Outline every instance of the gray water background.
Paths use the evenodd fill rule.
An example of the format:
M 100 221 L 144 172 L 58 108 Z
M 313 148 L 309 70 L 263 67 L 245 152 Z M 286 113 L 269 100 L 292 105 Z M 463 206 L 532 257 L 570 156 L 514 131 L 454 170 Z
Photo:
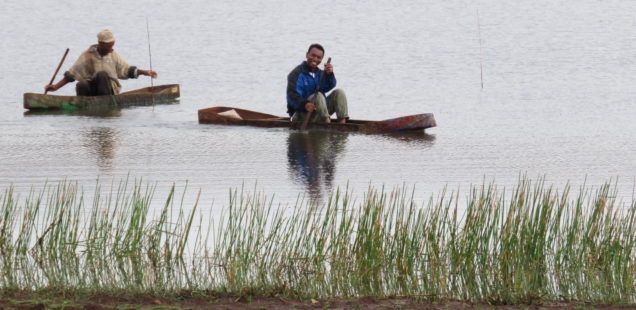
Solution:
M 79 182 L 89 193 L 98 179 L 104 184 L 130 178 L 158 185 L 156 199 L 163 200 L 173 182 L 181 189 L 186 183 L 193 193 L 200 189 L 202 205 L 224 205 L 229 189 L 243 186 L 274 195 L 276 202 L 293 204 L 299 196 L 327 199 L 333 189 L 346 187 L 360 195 L 370 186 L 414 187 L 416 199 L 424 200 L 446 187 L 467 194 L 468 186 L 490 181 L 507 188 L 516 184 L 520 175 L 539 178 L 562 189 L 566 184 L 596 186 L 609 181 L 617 182 L 620 199 L 632 199 L 636 173 L 636 2 L 614 0 L 544 1 L 441 1 L 419 0 L 373 1 L 340 0 L 327 2 L 278 0 L 264 1 L 113 1 L 99 4 L 87 1 L 10 1 L 4 1 L 0 21 L 2 40 L 0 64 L 0 189 L 13 185 L 15 193 L 26 195 L 31 188 L 65 179 Z M 434 113 L 439 126 L 417 135 L 386 135 L 303 133 L 287 130 L 197 124 L 197 109 L 221 105 L 285 115 L 286 74 L 303 60 L 308 44 L 322 42 L 333 61 L 339 87 L 347 91 L 351 118 L 377 120 L 418 113 Z M 149 21 L 153 68 L 160 74 L 154 85 L 176 83 L 181 84 L 180 104 L 127 108 L 101 115 L 26 114 L 22 106 L 22 93 L 43 91 L 67 46 L 71 51 L 57 79 L 105 27 L 113 30 L 117 39 L 115 49 L 131 64 L 149 68 L 146 16 Z M 124 91 L 149 86 L 149 78 L 123 81 Z M 74 85 L 68 85 L 56 94 L 74 94 Z

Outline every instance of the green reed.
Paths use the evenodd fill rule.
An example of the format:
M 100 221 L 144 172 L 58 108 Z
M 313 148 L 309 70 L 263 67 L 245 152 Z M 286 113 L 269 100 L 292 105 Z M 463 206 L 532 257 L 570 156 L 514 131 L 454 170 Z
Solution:
M 0 292 L 50 290 L 65 292 L 122 292 L 166 294 L 188 291 L 200 294 L 277 295 L 301 297 L 388 296 L 414 296 L 433 300 L 452 299 L 505 303 L 523 303 L 538 300 L 563 300 L 611 303 L 632 303 L 636 301 L 636 258 L 631 254 L 636 245 L 636 200 L 627 203 L 616 201 L 614 185 L 606 184 L 595 190 L 584 187 L 574 195 L 569 186 L 559 189 L 546 185 L 543 180 L 533 181 L 522 177 L 515 188 L 507 191 L 491 183 L 473 187 L 467 195 L 445 191 L 423 203 L 414 202 L 413 193 L 405 187 L 392 190 L 369 188 L 360 200 L 353 198 L 350 190 L 336 190 L 326 203 L 299 200 L 291 206 L 282 206 L 258 191 L 231 190 L 228 204 L 220 215 L 204 212 L 196 205 L 184 206 L 185 189 L 179 198 L 174 185 L 161 206 L 152 205 L 155 186 L 124 181 L 108 194 L 103 194 L 99 185 L 89 200 L 77 183 L 69 182 L 48 185 L 40 192 L 32 191 L 22 200 L 9 186 L 0 197 Z

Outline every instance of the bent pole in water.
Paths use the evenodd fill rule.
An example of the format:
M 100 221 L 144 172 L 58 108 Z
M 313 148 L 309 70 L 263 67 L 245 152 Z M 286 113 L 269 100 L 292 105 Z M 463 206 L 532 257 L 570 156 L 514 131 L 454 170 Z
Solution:
M 58 66 L 49 83 L 49 85 L 52 85 L 57 74 L 63 63 L 64 62 L 67 55 L 70 49 L 68 48 L 67 48 Z M 48 93 L 48 89 L 47 91 L 46 89 L 44 94 L 46 94 Z
M 148 45 L 149 61 L 150 70 L 152 73 L 152 63 L 151 48 L 150 41 L 149 24 L 148 17 L 146 16 L 147 36 Z M 151 88 L 154 87 L 153 79 L 152 75 L 150 76 Z M 154 93 L 152 97 L 152 101 L 153 111 L 154 109 L 154 104 L 155 106 L 154 97 Z
M 148 17 L 146 17 L 147 35 L 148 46 L 149 60 L 150 71 L 152 71 L 152 65 L 151 46 L 150 41 L 149 24 Z M 151 86 L 153 86 L 152 75 L 151 77 Z
M 483 76 L 483 58 L 482 45 L 481 38 L 480 23 L 479 10 L 477 7 L 477 14 L 478 30 L 478 34 L 480 53 L 480 71 L 481 85 L 482 91 L 484 87 Z

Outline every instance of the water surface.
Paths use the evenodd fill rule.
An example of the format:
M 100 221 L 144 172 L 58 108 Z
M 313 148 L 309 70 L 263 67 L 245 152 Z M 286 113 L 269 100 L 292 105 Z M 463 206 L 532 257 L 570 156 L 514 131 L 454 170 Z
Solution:
M 563 187 L 566 183 L 596 185 L 617 179 L 620 198 L 631 199 L 636 175 L 636 86 L 636 23 L 633 18 L 636 3 L 625 1 L 449 1 L 333 1 L 326 3 L 306 1 L 115 1 L 96 10 L 93 4 L 73 1 L 35 1 L 6 1 L 0 22 L 4 46 L 0 59 L 0 187 L 12 184 L 17 192 L 26 193 L 30 187 L 65 179 L 76 180 L 90 189 L 98 179 L 106 183 L 129 176 L 157 184 L 161 200 L 172 183 L 202 191 L 202 203 L 220 205 L 227 200 L 228 188 L 245 186 L 276 194 L 277 202 L 292 203 L 301 195 L 324 199 L 338 186 L 362 193 L 370 186 L 414 186 L 416 198 L 425 199 L 445 188 L 466 190 L 469 185 L 492 181 L 511 187 L 523 173 L 531 177 L 545 176 L 548 183 Z M 217 105 L 232 106 L 284 116 L 286 74 L 303 59 L 308 44 L 322 42 L 333 62 L 339 86 L 347 92 L 352 118 L 377 120 L 418 113 L 434 113 L 440 126 L 415 135 L 384 135 L 304 133 L 282 129 L 262 129 L 197 124 L 196 110 Z M 42 91 L 67 46 L 71 50 L 62 72 L 94 41 L 97 31 L 111 27 L 117 39 L 116 50 L 130 63 L 148 69 L 149 63 L 145 16 L 149 18 L 153 68 L 160 73 L 154 84 L 181 83 L 182 95 L 178 104 L 131 108 L 101 113 L 26 113 L 22 108 L 22 93 Z M 122 82 L 125 91 L 150 85 L 147 78 Z M 75 85 L 68 85 L 57 93 L 71 95 Z

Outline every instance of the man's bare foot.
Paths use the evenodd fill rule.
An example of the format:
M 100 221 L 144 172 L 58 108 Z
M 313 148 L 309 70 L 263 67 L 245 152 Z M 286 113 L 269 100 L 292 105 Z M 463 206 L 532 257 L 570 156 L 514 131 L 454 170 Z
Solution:
M 325 120 L 325 123 L 331 123 L 331 120 L 328 116 Z
M 339 123 L 343 124 L 346 123 L 346 119 L 339 119 L 338 122 Z

